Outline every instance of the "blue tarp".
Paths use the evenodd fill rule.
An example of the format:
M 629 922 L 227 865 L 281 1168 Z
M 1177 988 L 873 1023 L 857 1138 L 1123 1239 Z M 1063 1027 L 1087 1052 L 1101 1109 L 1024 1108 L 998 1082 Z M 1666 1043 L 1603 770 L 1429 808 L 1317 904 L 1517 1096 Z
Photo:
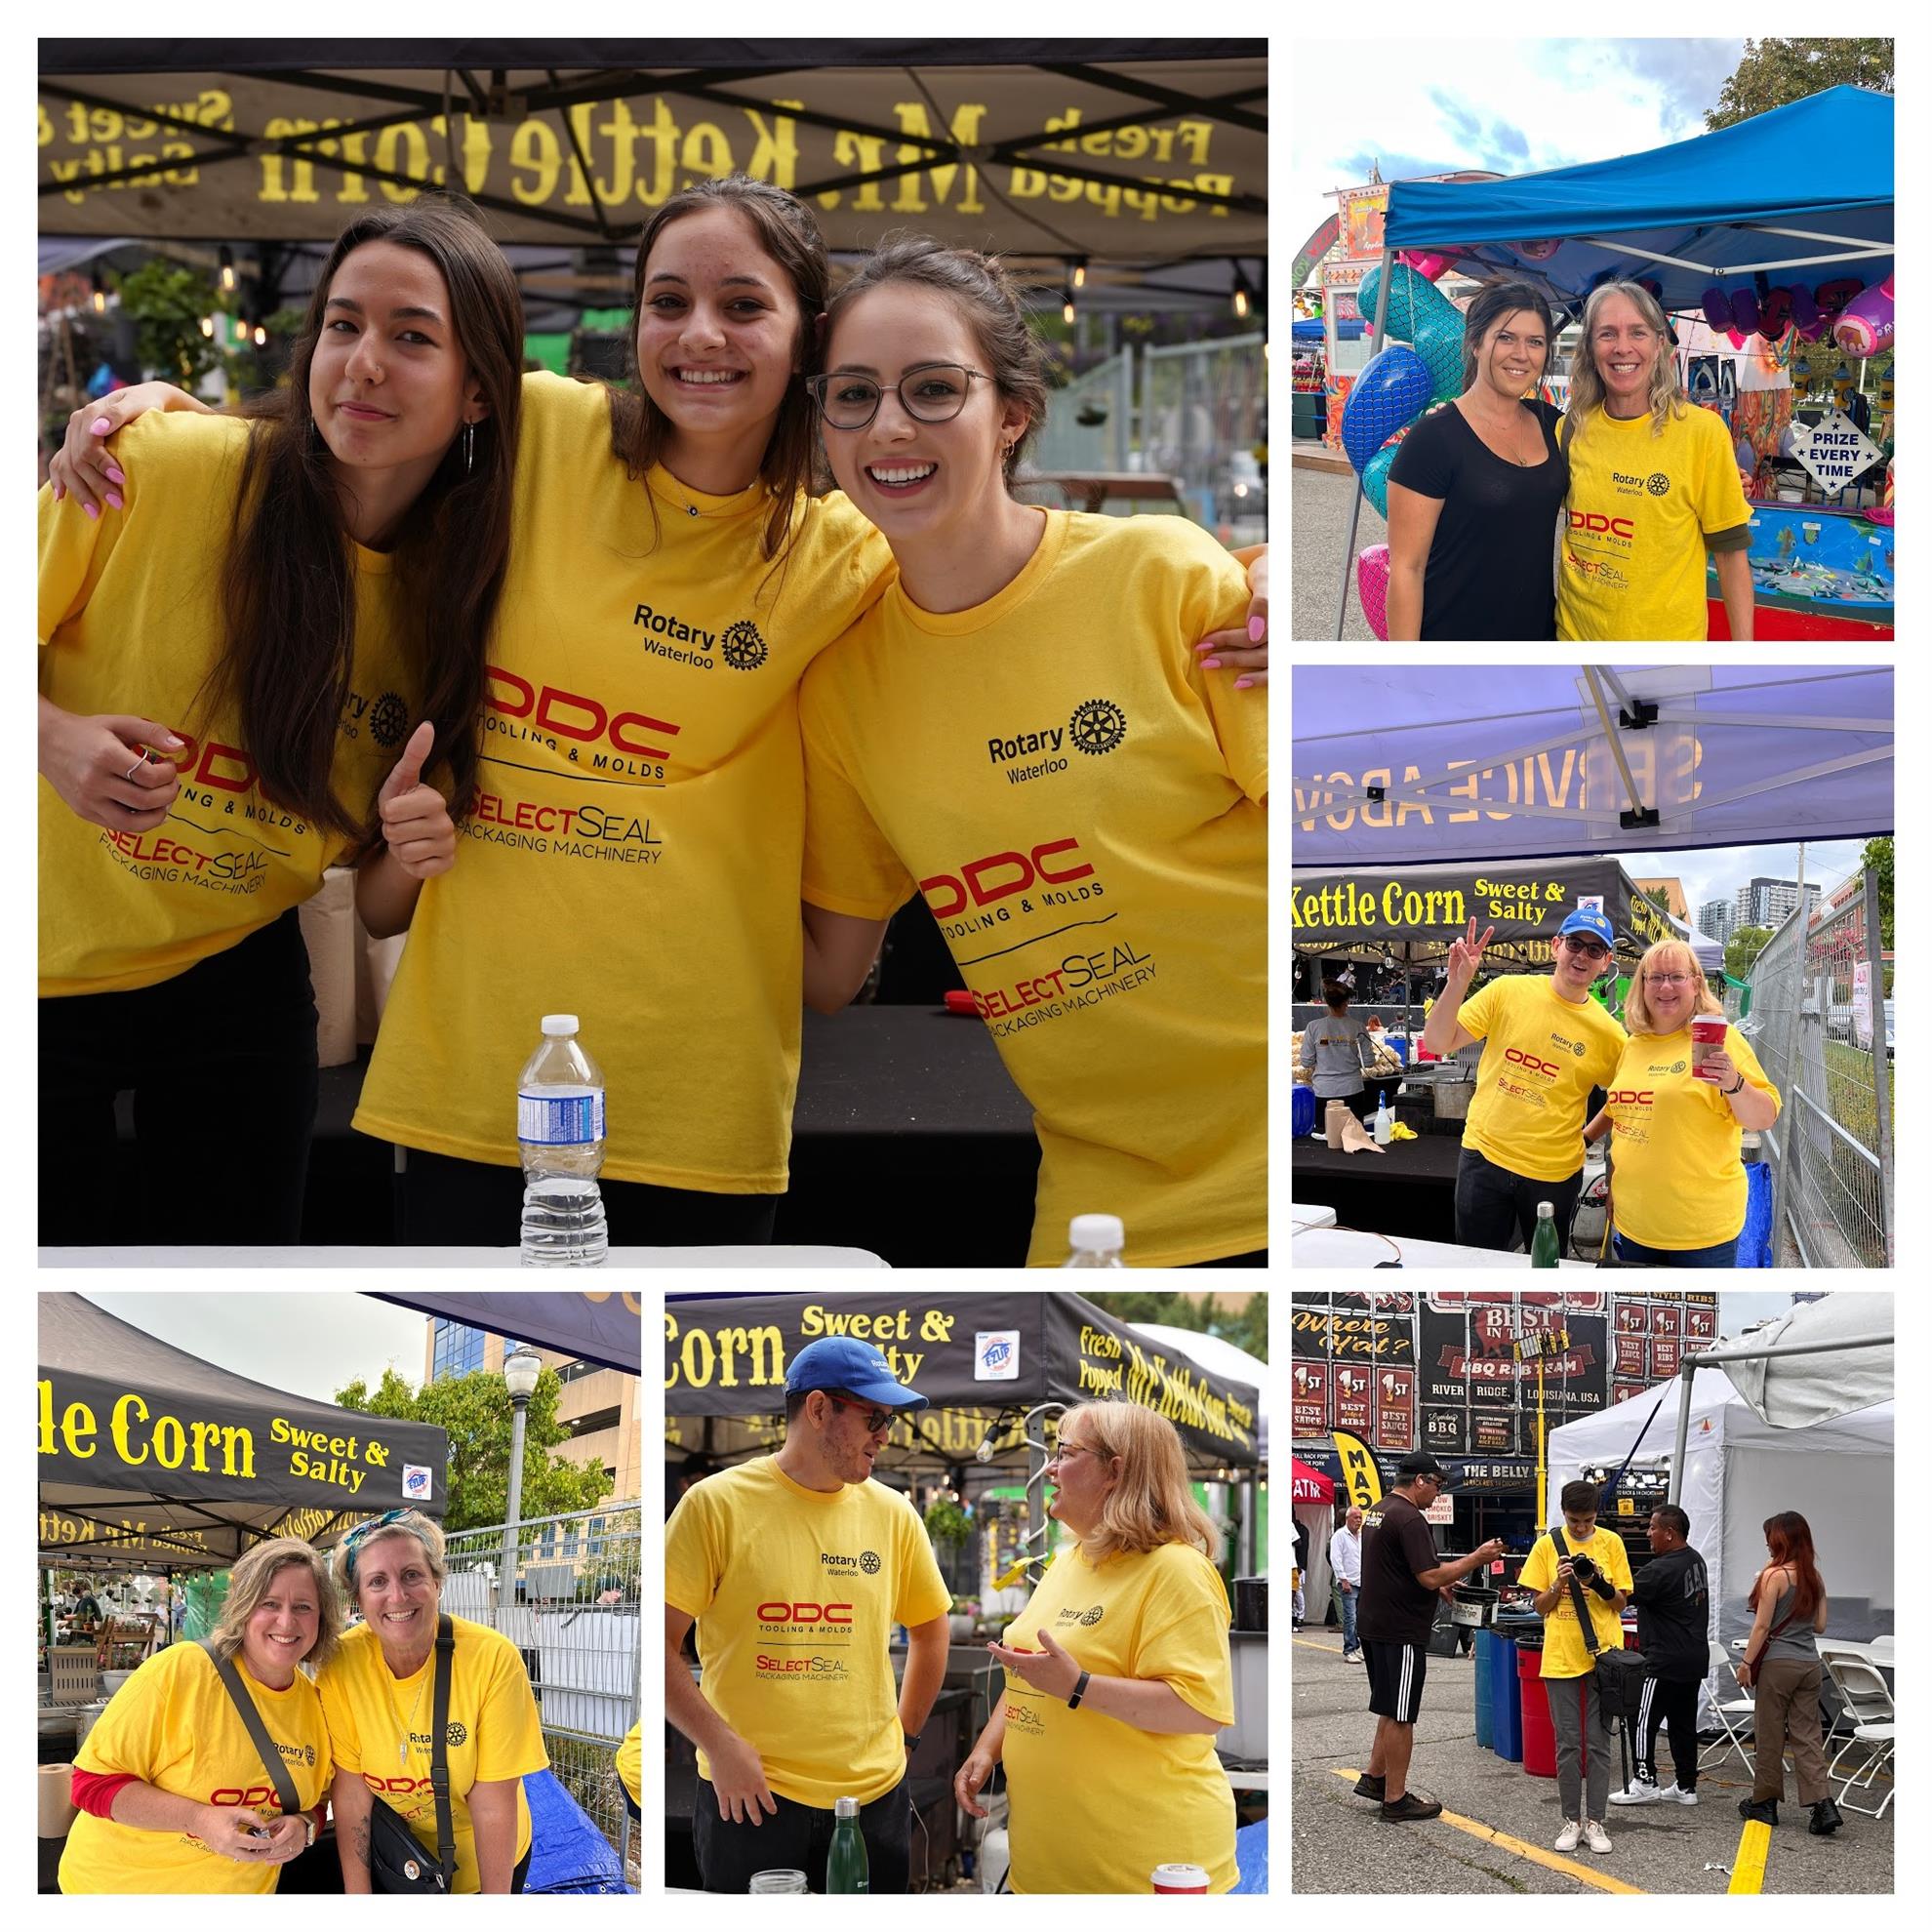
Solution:
M 630 1892 L 612 1845 L 550 1770 L 526 1775 L 522 1783 L 532 1818 L 532 1858 L 525 1888 L 527 1893 L 613 1894 Z
M 1308 342 L 1321 342 L 1324 339 L 1324 323 L 1317 319 L 1297 319 L 1292 324 L 1292 341 L 1297 343 Z M 1358 318 L 1345 318 L 1336 321 L 1337 340 L 1344 341 L 1358 341 L 1366 332 L 1366 323 Z
M 1760 268 L 1769 287 L 1848 278 L 1871 284 L 1893 272 L 1894 170 L 1893 99 L 1887 95 L 1842 85 L 1710 134 L 1641 153 L 1488 182 L 1401 181 L 1390 185 L 1385 246 L 1447 254 L 1458 268 L 1474 275 L 1520 274 L 1573 309 L 1601 280 L 1655 278 L 1663 284 L 1663 306 L 1672 312 L 1701 311 L 1706 287 L 1751 288 Z M 1556 239 L 1563 245 L 1541 261 L 1516 245 Z

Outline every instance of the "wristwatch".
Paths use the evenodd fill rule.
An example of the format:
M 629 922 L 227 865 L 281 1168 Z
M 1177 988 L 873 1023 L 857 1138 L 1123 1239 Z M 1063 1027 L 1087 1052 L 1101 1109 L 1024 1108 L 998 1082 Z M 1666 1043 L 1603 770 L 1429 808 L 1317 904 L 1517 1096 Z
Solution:
M 1067 1701 L 1067 1708 L 1072 1711 L 1078 1708 L 1090 1682 L 1090 1672 L 1083 1669 Z
M 920 1734 L 903 1733 L 907 1751 L 916 1751 L 920 1743 Z
M 1727 1098 L 1741 1091 L 1746 1084 L 1744 1077 L 1740 1074 L 1737 1085 L 1730 1088 L 1720 1090 Z

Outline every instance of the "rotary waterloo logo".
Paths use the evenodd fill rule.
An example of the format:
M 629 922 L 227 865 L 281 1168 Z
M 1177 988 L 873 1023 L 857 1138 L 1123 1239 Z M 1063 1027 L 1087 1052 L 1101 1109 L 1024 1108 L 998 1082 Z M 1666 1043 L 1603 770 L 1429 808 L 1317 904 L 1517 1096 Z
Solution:
M 409 730 L 409 712 L 400 696 L 392 692 L 384 692 L 370 709 L 370 733 L 379 746 L 388 750 L 403 742 Z
M 880 1568 L 880 1559 L 876 1552 L 867 1550 L 863 1552 L 860 1558 L 860 1566 L 863 1572 L 867 1575 L 877 1574 Z
M 446 1736 L 447 1747 L 452 1750 L 460 1748 L 466 1740 L 466 1728 L 461 1721 L 452 1721 L 447 1725 Z
M 1101 1606 L 1094 1606 L 1080 1615 L 1079 1622 L 1084 1627 L 1091 1627 L 1096 1625 L 1103 1619 L 1105 1609 Z
M 720 646 L 721 656 L 730 667 L 741 670 L 756 669 L 765 663 L 769 655 L 768 646 L 753 623 L 746 620 L 733 624 L 723 634 Z
M 1068 734 L 1075 746 L 1085 754 L 1097 756 L 1111 751 L 1123 741 L 1127 728 L 1123 710 L 1117 704 L 1104 699 L 1092 699 L 1077 706 L 1069 719 Z
M 1670 477 L 1662 472 L 1655 472 L 1647 477 L 1645 484 L 1646 491 L 1653 497 L 1663 497 L 1669 493 L 1670 486 Z

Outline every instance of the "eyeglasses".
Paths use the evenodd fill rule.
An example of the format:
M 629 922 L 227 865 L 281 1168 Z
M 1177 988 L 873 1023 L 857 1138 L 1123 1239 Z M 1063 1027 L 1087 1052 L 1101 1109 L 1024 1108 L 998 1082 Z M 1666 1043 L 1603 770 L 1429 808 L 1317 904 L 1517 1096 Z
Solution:
M 889 1428 L 894 1414 L 891 1410 L 874 1408 L 853 1401 L 829 1391 L 821 1391 L 826 1393 L 828 1401 L 861 1414 L 867 1431 L 871 1433 L 877 1433 Z
M 888 386 L 909 418 L 928 423 L 946 422 L 958 416 L 968 400 L 971 380 L 991 380 L 983 373 L 959 364 L 931 364 L 906 373 L 899 382 Z M 806 385 L 825 422 L 832 427 L 847 430 L 863 429 L 873 421 L 885 392 L 873 378 L 850 373 L 825 373 L 807 379 Z
M 1594 942 L 1581 942 L 1574 937 L 1568 937 L 1564 942 L 1569 950 L 1593 961 L 1600 961 L 1608 956 L 1608 948 Z
M 1669 973 L 1645 973 L 1643 977 L 1650 985 L 1680 986 L 1691 983 L 1695 976 L 1685 973 L 1672 972 Z
M 1057 1446 L 1056 1453 L 1048 1459 L 1048 1465 L 1063 1462 L 1068 1457 L 1080 1453 L 1097 1456 L 1100 1452 L 1088 1445 L 1077 1443 L 1062 1443 Z

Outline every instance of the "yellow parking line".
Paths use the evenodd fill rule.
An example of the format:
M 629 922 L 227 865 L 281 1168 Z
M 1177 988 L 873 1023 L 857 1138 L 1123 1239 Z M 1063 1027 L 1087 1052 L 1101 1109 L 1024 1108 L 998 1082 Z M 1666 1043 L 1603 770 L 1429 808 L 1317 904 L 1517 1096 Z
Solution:
M 1727 1892 L 1743 1894 L 1757 1894 L 1761 1892 L 1771 1844 L 1771 1831 L 1769 1825 L 1757 1820 L 1747 1820 L 1742 1831 Z
M 1551 1870 L 1569 1875 L 1596 1889 L 1616 1894 L 1644 1895 L 1643 1889 L 1612 1877 L 1589 1866 L 1532 1844 L 1500 1830 L 1444 1809 L 1438 1822 L 1449 1824 L 1478 1839 Z M 1354 1781 L 1360 1774 L 1356 1770 L 1331 1768 L 1333 1775 Z

